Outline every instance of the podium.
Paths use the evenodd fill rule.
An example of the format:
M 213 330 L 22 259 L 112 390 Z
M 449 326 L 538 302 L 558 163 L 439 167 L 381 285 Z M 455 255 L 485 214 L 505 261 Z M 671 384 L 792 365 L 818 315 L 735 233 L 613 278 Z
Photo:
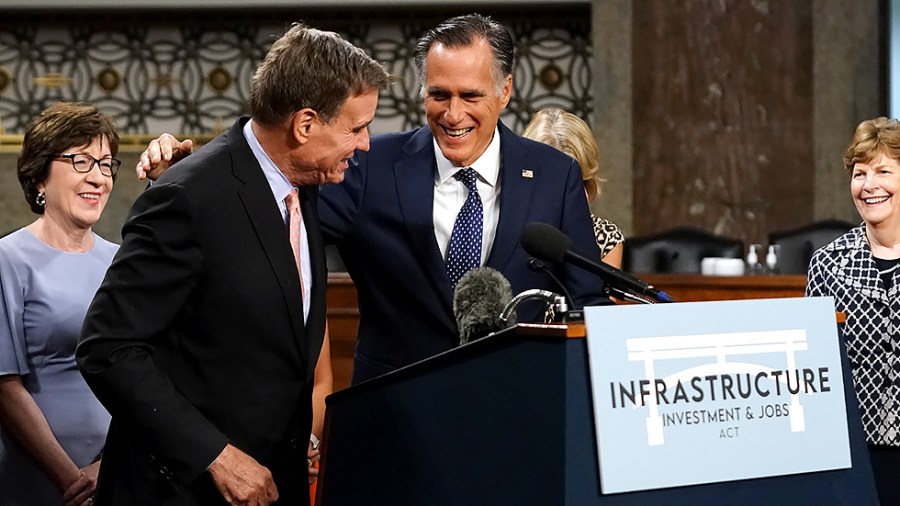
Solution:
M 813 505 L 878 504 L 856 400 L 843 347 L 842 355 L 852 466 L 848 469 L 628 493 L 601 495 L 584 325 L 520 325 L 328 396 L 317 503 L 321 505 L 617 505 L 774 504 Z

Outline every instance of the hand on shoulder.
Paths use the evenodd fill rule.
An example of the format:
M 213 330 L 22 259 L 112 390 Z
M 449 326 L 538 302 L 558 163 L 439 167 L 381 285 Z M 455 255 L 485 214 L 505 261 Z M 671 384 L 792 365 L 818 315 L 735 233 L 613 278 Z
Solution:
M 172 134 L 164 133 L 157 138 L 151 141 L 147 148 L 141 154 L 140 159 L 136 167 L 136 174 L 139 180 L 149 179 L 154 181 L 173 164 L 191 154 L 193 150 L 193 142 L 189 138 L 179 142 Z

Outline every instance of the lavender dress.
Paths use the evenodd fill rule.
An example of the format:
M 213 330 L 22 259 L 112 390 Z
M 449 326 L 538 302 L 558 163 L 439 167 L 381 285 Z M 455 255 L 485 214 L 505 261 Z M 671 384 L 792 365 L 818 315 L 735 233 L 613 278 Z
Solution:
M 0 240 L 0 375 L 19 374 L 25 386 L 41 409 L 58 441 L 78 467 L 83 467 L 95 461 L 103 446 L 110 417 L 88 388 L 76 366 L 74 352 L 87 309 L 118 247 L 94 234 L 95 244 L 91 251 L 83 253 L 64 252 L 48 246 L 23 227 Z M 22 447 L 0 426 L 0 505 L 49 505 L 61 503 L 61 493 Z

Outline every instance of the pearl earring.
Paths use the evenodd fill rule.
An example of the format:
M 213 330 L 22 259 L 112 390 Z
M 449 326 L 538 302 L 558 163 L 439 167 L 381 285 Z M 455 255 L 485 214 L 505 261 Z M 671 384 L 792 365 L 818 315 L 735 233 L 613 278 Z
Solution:
M 45 195 L 43 191 L 39 191 L 37 195 L 35 200 L 36 204 L 43 207 L 44 206 L 46 202 Z

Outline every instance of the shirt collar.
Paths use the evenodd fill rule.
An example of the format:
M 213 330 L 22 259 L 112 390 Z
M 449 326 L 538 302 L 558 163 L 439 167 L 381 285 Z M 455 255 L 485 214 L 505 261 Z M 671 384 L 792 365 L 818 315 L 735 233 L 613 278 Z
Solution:
M 835 251 L 840 250 L 845 250 L 849 249 L 854 250 L 868 250 L 869 248 L 865 232 L 865 223 L 863 223 L 844 234 L 825 246 L 826 249 Z
M 243 128 L 243 133 L 248 143 L 250 148 L 260 165 L 272 191 L 273 195 L 279 202 L 284 200 L 294 187 L 281 170 L 279 169 L 265 152 L 254 133 L 252 129 L 252 119 L 247 122 Z
M 473 163 L 468 166 L 472 167 L 484 182 L 491 186 L 495 186 L 499 177 L 500 159 L 500 142 L 499 129 L 495 127 L 493 138 L 483 154 Z M 435 181 L 436 185 L 442 184 L 455 175 L 460 170 L 465 167 L 457 167 L 443 155 L 436 140 L 433 140 L 433 147 L 437 164 L 437 172 L 435 176 Z

